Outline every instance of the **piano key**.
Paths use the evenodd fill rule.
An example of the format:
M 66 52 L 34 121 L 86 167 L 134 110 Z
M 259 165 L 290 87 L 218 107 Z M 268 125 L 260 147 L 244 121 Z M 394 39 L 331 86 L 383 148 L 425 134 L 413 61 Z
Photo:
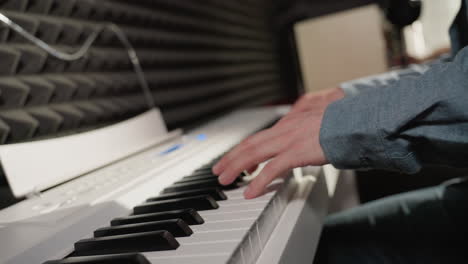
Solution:
M 208 175 L 215 176 L 217 176 L 213 174 L 211 170 L 211 169 L 207 171 L 196 171 L 191 174 L 185 177 L 190 177 L 203 176 Z
M 165 262 L 171 259 L 181 259 L 188 256 L 192 256 L 195 258 L 205 256 L 221 255 L 226 254 L 232 255 L 232 253 L 242 240 L 249 229 L 253 226 L 269 201 L 265 201 L 264 205 L 259 207 L 255 212 L 248 215 L 239 211 L 231 216 L 240 215 L 238 219 L 226 219 L 219 221 L 208 221 L 203 225 L 193 226 L 194 234 L 189 237 L 177 238 L 181 246 L 175 251 L 157 252 L 151 253 L 145 253 L 149 260 L 155 263 L 193 263 L 191 262 Z M 225 215 L 227 210 L 221 206 L 217 211 L 202 211 L 203 214 L 217 213 L 219 211 L 221 215 Z M 249 201 L 243 200 L 239 204 Z M 225 261 L 221 263 L 227 263 Z
M 224 201 L 219 201 L 220 207 L 218 210 L 210 211 L 202 211 L 199 215 L 206 215 L 207 218 L 216 217 L 211 220 L 205 222 L 205 224 L 193 227 L 194 233 L 191 237 L 178 238 L 180 246 L 176 251 L 154 252 L 145 253 L 148 259 L 154 263 L 179 263 L 188 263 L 192 264 L 198 262 L 191 262 L 190 259 L 203 259 L 203 257 L 222 256 L 226 254 L 230 256 L 220 263 L 228 263 L 228 261 L 245 236 L 256 222 L 264 211 L 265 207 L 271 200 L 273 196 L 268 194 L 268 198 L 263 199 L 259 202 L 254 202 L 256 209 L 252 210 L 244 209 L 243 205 L 250 204 L 244 207 L 247 208 L 253 205 L 250 200 Z M 269 237 L 259 238 L 254 228 L 251 234 L 260 244 L 263 238 L 265 242 Z M 227 191 L 228 196 L 234 194 L 242 193 L 243 190 Z M 235 207 L 234 211 L 231 209 Z
M 209 173 L 213 172 L 212 171 L 211 165 L 208 167 L 203 167 L 198 169 L 193 172 L 195 173 L 204 172 Z
M 209 163 L 204 165 L 199 168 L 200 169 L 212 168 L 213 165 L 210 163 L 212 162 Z
M 215 179 L 218 177 L 214 175 L 200 175 L 202 176 L 185 177 L 178 181 L 173 184 L 184 183 L 186 183 L 201 180 L 210 180 Z
M 197 264 L 220 263 L 228 263 L 231 255 L 227 253 L 217 253 L 217 254 L 198 256 L 200 255 L 173 256 L 149 258 L 150 261 L 154 263 L 173 264 Z
M 77 257 L 73 257 L 60 260 L 54 260 L 48 261 L 42 264 L 151 264 L 146 257 L 141 254 L 119 254 L 117 255 L 95 256 Z
M 177 250 L 173 251 L 150 252 L 144 254 L 150 260 L 155 262 L 153 263 L 162 263 L 158 261 L 158 259 L 179 257 L 184 256 L 195 256 L 193 257 L 203 256 L 231 254 L 237 246 L 241 243 L 242 239 L 240 238 L 230 238 L 225 236 L 224 233 L 220 233 L 216 236 L 222 236 L 221 240 L 211 238 L 207 241 L 197 243 L 195 236 L 189 238 L 191 242 L 187 241 L 185 244 L 181 244 Z M 245 231 L 239 230 L 238 232 L 245 234 Z M 230 263 L 228 262 L 220 262 L 223 263 Z
M 208 195 L 214 199 L 218 201 L 221 200 L 226 200 L 227 196 L 223 193 L 221 189 L 217 188 L 202 188 L 204 189 L 199 189 L 180 192 L 169 193 L 161 195 L 151 198 L 147 199 L 147 202 L 159 201 L 173 199 L 186 197 L 202 195 Z
M 137 252 L 154 251 L 173 250 L 179 247 L 179 243 L 175 239 L 173 235 L 167 231 L 156 231 L 152 232 L 149 232 L 133 234 L 104 237 L 97 238 L 83 239 L 75 243 L 75 250 L 72 256 L 100 255 L 107 254 L 115 254 Z
M 217 209 L 219 206 L 217 202 L 211 197 L 206 195 L 197 196 L 175 199 L 170 200 L 160 201 L 145 203 L 134 208 L 134 214 L 142 214 L 158 212 L 162 211 L 192 208 L 196 210 L 208 210 Z
M 257 218 L 253 217 L 251 218 L 242 219 L 228 220 L 223 220 L 210 222 L 206 222 L 204 225 L 194 226 L 192 229 L 194 233 L 203 232 L 211 232 L 219 230 L 229 230 L 242 228 L 244 229 L 248 229 L 256 219 Z
M 94 231 L 94 237 L 100 237 L 111 236 L 128 234 L 137 233 L 147 232 L 158 231 L 164 230 L 170 232 L 173 236 L 178 237 L 190 236 L 193 232 L 191 228 L 184 221 L 180 219 L 171 219 L 173 220 L 168 220 L 151 222 L 125 225 L 106 227 L 98 229 Z
M 248 229 L 244 226 L 242 227 L 238 226 L 240 227 L 235 227 L 228 230 L 226 229 L 219 229 L 215 230 L 215 229 L 207 231 L 198 231 L 191 236 L 192 237 L 178 238 L 179 244 L 184 245 L 195 243 L 197 242 L 204 243 L 212 241 L 220 241 L 228 239 L 231 240 L 240 240 L 244 237 L 245 233 Z M 179 241 L 182 240 L 182 242 Z
M 167 193 L 185 191 L 193 189 L 195 189 L 213 187 L 219 187 L 223 189 L 231 189 L 237 187 L 237 183 L 232 184 L 227 186 L 222 186 L 215 177 L 214 179 L 202 180 L 195 181 L 184 183 L 174 184 L 166 188 L 162 191 L 163 194 Z
M 193 209 L 186 209 L 182 210 L 178 210 L 147 214 L 133 215 L 125 217 L 116 218 L 111 221 L 111 226 L 115 226 L 128 224 L 141 223 L 156 221 L 167 220 L 172 219 L 176 219 L 178 218 L 184 220 L 187 224 L 192 225 L 196 225 L 203 224 L 204 222 L 203 218 L 199 215 L 197 211 Z
M 182 180 L 187 179 L 187 180 L 189 179 L 206 178 L 215 178 L 219 176 L 212 174 L 194 174 L 196 175 L 192 175 L 184 176 L 182 179 Z
M 253 209 L 249 210 L 239 211 L 230 212 L 226 212 L 214 214 L 205 214 L 204 217 L 205 221 L 209 222 L 220 221 L 228 219 L 238 219 L 247 218 L 258 217 L 262 211 L 261 209 Z

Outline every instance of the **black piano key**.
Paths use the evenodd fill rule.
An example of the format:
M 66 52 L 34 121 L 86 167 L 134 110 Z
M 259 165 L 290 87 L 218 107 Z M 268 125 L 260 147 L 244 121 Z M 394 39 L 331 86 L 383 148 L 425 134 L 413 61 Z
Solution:
M 194 173 L 199 173 L 203 172 L 210 173 L 212 172 L 212 170 L 211 166 L 207 166 L 209 167 L 203 167 L 195 170 Z
M 158 212 L 170 210 L 175 210 L 179 209 L 192 208 L 196 210 L 206 210 L 217 209 L 219 206 L 214 199 L 207 195 L 200 195 L 202 196 L 197 196 L 182 198 L 160 201 L 145 203 L 134 208 L 134 214 L 142 214 Z
M 213 165 L 211 164 L 206 164 L 202 166 L 199 168 L 199 170 L 204 169 L 209 169 L 207 168 L 211 169 Z
M 152 232 L 149 232 L 133 234 L 95 238 L 83 239 L 75 243 L 73 256 L 101 255 L 108 254 L 116 254 L 138 252 L 158 251 L 167 250 L 173 250 L 179 247 L 179 244 L 171 233 L 167 231 L 156 231 Z
M 128 234 L 166 230 L 176 237 L 184 237 L 189 236 L 194 233 L 191 228 L 184 221 L 180 219 L 174 219 L 170 220 L 167 220 L 151 222 L 125 225 L 106 227 L 98 229 L 94 232 L 94 237 L 102 237 Z
M 157 221 L 173 219 L 177 219 L 178 218 L 184 220 L 187 224 L 192 225 L 199 225 L 204 223 L 203 218 L 199 215 L 197 211 L 193 209 L 185 209 L 181 210 L 178 210 L 146 214 L 134 215 L 123 217 L 116 218 L 111 221 L 111 226 L 125 225 L 128 224 L 141 223 Z
M 207 170 L 201 171 L 195 171 L 190 174 L 191 175 L 186 175 L 188 176 L 192 176 L 207 175 L 211 175 L 215 176 L 217 175 L 213 174 L 211 169 Z
M 225 200 L 228 198 L 227 197 L 220 188 L 202 188 L 204 189 L 199 189 L 187 191 L 171 193 L 169 193 L 147 199 L 147 202 L 151 202 L 158 201 L 167 200 L 186 197 L 202 195 L 208 195 L 217 201 L 221 200 Z
M 203 179 L 203 178 L 207 179 L 212 178 L 216 178 L 219 176 L 212 174 L 201 174 L 199 175 L 192 175 L 184 176 L 181 180 L 181 181 L 186 180 Z
M 213 180 L 217 179 L 217 176 L 207 175 L 203 175 L 201 176 L 189 177 L 185 177 L 178 181 L 173 184 L 175 184 L 191 182 L 195 181 L 204 180 Z
M 237 187 L 237 181 L 230 185 L 224 186 L 223 186 L 219 183 L 217 178 L 213 178 L 213 179 L 204 180 L 200 180 L 183 183 L 177 183 L 170 186 L 166 188 L 161 192 L 164 194 L 174 192 L 178 192 L 191 190 L 196 189 L 214 187 L 218 187 L 222 189 L 232 189 L 236 187 Z
M 42 263 L 45 264 L 151 264 L 147 259 L 147 258 L 140 254 L 119 254 L 115 255 L 97 256 L 76 257 L 72 257 L 60 260 L 53 260 Z

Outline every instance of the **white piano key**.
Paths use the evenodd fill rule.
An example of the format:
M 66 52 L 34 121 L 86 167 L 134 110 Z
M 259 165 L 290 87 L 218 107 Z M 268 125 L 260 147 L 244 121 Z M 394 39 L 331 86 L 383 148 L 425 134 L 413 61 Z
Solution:
M 234 219 L 251 218 L 257 218 L 263 210 L 259 209 L 255 209 L 253 210 L 248 210 L 233 212 L 228 212 L 213 214 L 205 214 L 203 215 L 203 219 L 207 222 L 231 219 L 236 220 Z
M 157 257 L 149 256 L 145 254 L 145 255 L 152 264 L 214 264 L 227 263 L 230 257 L 230 254 L 215 254 L 202 256 L 196 255 L 177 256 L 161 257 Z
M 222 240 L 227 238 L 234 239 L 242 239 L 242 238 L 248 230 L 247 228 L 241 227 L 242 228 L 237 228 L 226 230 L 217 230 L 199 231 L 195 234 L 189 237 L 182 237 L 177 239 L 181 244 L 185 243 L 184 239 L 189 242 L 190 244 L 192 240 L 201 241 L 215 241 Z
M 207 241 L 202 243 L 192 244 L 185 245 L 181 244 L 180 247 L 175 250 L 164 251 L 152 252 L 145 252 L 151 259 L 167 257 L 180 256 L 192 255 L 197 256 L 206 256 L 216 254 L 230 254 L 239 244 L 242 240 L 229 240 L 227 239 L 222 241 Z
M 229 220 L 219 221 L 207 223 L 201 225 L 191 226 L 191 227 L 194 232 L 195 233 L 200 231 L 221 230 L 225 230 L 241 228 L 249 228 L 253 223 L 256 219 L 257 218 L 246 218 L 248 219 L 234 220 Z
M 265 207 L 267 203 L 268 202 L 262 201 L 260 202 L 245 203 L 239 204 L 233 204 L 223 205 L 224 212 L 233 212 L 246 210 L 261 209 Z

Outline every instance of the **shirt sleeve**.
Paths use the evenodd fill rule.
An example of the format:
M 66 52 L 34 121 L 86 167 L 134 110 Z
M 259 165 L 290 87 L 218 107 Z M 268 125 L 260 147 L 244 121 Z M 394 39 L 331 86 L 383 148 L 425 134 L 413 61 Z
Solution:
M 467 167 L 468 147 L 468 47 L 459 52 L 456 58 L 452 62 L 435 64 L 419 78 L 403 78 L 392 84 L 376 89 L 369 89 L 356 96 L 348 96 L 329 105 L 326 110 L 323 119 L 320 134 L 320 143 L 329 162 L 339 169 L 380 169 L 393 170 L 408 173 L 417 173 L 423 165 L 446 165 L 456 167 Z
M 340 84 L 340 86 L 343 90 L 346 96 L 353 96 L 372 89 L 378 89 L 392 84 L 396 82 L 402 78 L 412 77 L 416 77 L 421 75 L 430 68 L 430 64 L 415 64 L 403 69 L 395 70 L 387 72 L 380 74 L 369 76 L 345 82 Z

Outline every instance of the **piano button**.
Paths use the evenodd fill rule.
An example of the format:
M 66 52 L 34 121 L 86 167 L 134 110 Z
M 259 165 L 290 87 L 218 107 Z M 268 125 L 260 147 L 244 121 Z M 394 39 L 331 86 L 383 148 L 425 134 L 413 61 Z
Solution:
M 203 218 L 198 214 L 196 210 L 192 209 L 185 209 L 183 210 L 178 210 L 147 214 L 133 215 L 125 217 L 116 218 L 111 221 L 111 226 L 114 226 L 130 224 L 150 222 L 157 221 L 175 219 L 181 219 L 185 222 L 190 225 L 196 225 L 203 224 L 204 222 Z
M 191 228 L 184 221 L 180 219 L 173 219 L 171 220 L 167 220 L 151 222 L 125 225 L 106 227 L 98 229 L 94 232 L 94 237 L 101 237 L 139 233 L 145 232 L 160 231 L 165 230 L 171 233 L 173 236 L 178 237 L 190 236 L 193 232 Z
M 191 190 L 196 189 L 214 187 L 218 187 L 224 189 L 232 189 L 237 187 L 237 183 L 236 182 L 232 184 L 227 186 L 223 186 L 219 183 L 217 178 L 205 180 L 190 181 L 192 182 L 174 184 L 166 188 L 161 192 L 164 194 L 174 192 L 178 192 Z
M 113 236 L 96 238 L 84 239 L 75 243 L 75 250 L 72 256 L 100 255 L 107 254 L 115 254 L 137 252 L 157 251 L 168 250 L 173 250 L 179 247 L 179 243 L 175 239 L 173 235 L 167 231 L 155 231 L 153 232 L 149 232 L 134 234 Z
M 56 260 L 48 261 L 42 264 L 151 264 L 143 255 L 139 254 L 117 254 L 119 255 L 96 256 L 76 257 L 72 257 L 60 260 Z
M 169 193 L 161 195 L 156 197 L 150 198 L 146 201 L 149 202 L 159 201 L 166 200 L 193 196 L 204 195 L 208 195 L 217 201 L 224 200 L 228 198 L 220 188 L 202 188 L 204 189 L 199 189 L 180 192 Z
M 134 208 L 134 215 L 142 214 L 158 212 L 162 211 L 182 209 L 188 208 L 192 208 L 196 210 L 206 210 L 217 209 L 219 206 L 217 202 L 214 199 L 207 195 L 200 195 L 202 196 L 197 196 L 175 199 L 145 203 Z

